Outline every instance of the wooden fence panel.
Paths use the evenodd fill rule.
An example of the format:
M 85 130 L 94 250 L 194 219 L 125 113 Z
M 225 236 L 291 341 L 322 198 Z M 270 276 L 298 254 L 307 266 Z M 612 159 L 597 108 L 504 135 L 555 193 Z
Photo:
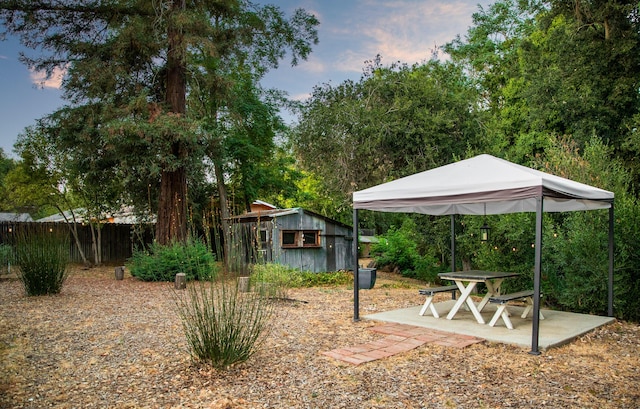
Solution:
M 102 262 L 109 264 L 123 263 L 132 256 L 134 245 L 138 246 L 142 243 L 149 244 L 152 240 L 152 226 L 140 230 L 140 226 L 121 224 L 104 224 L 101 229 Z M 14 245 L 16 233 L 23 229 L 34 227 L 49 229 L 50 231 L 69 234 L 70 240 L 70 260 L 75 263 L 82 263 L 82 258 L 70 231 L 70 226 L 66 223 L 17 222 L 0 222 L 0 243 Z M 90 226 L 76 223 L 80 244 L 85 256 L 89 261 L 93 262 L 92 237 Z M 133 233 L 136 228 L 136 234 Z

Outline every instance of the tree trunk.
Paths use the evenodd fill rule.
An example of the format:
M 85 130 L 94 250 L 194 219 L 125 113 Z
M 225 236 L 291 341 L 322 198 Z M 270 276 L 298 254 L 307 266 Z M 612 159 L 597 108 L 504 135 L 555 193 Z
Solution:
M 162 175 L 156 229 L 156 239 L 159 244 L 166 245 L 174 241 L 183 242 L 187 239 L 187 230 L 186 203 L 187 191 L 186 170 L 182 167 L 174 171 L 163 171 Z
M 89 224 L 90 228 L 92 243 L 92 248 L 94 259 L 94 265 L 98 266 L 99 265 L 101 264 L 99 253 L 100 249 L 100 240 L 97 234 L 96 233 L 96 227 L 93 222 Z
M 186 213 L 187 191 L 186 170 L 183 165 L 174 170 L 163 169 L 161 176 L 161 184 L 156 231 L 156 240 L 161 244 L 166 245 L 173 241 L 184 242 L 187 237 L 187 217 Z M 185 9 L 185 0 L 175 0 L 171 3 L 168 29 L 167 72 L 167 85 L 165 98 L 171 113 L 183 116 L 186 111 L 186 62 L 185 58 L 186 52 L 186 46 L 183 33 L 177 23 L 180 19 L 177 15 Z M 171 154 L 182 160 L 186 158 L 188 154 L 178 141 L 171 146 Z
M 82 246 L 78 236 L 76 219 L 75 218 L 75 213 L 71 212 L 73 220 L 69 220 L 62 209 L 58 206 L 55 206 L 59 212 L 64 218 L 69 229 L 72 235 L 80 256 L 82 258 L 84 266 L 90 266 L 91 264 L 87 259 L 82 248 Z
M 222 236 L 224 245 L 223 252 L 224 264 L 228 269 L 229 265 L 229 259 L 231 252 L 231 240 L 230 217 L 230 213 L 229 213 L 227 197 L 223 171 L 220 161 L 216 160 L 214 163 L 214 170 L 217 183 L 220 205 Z
M 102 249 L 101 242 L 102 244 L 101 235 L 101 227 L 99 224 L 97 232 L 97 244 L 98 242 L 97 249 L 97 261 L 98 265 L 102 265 Z

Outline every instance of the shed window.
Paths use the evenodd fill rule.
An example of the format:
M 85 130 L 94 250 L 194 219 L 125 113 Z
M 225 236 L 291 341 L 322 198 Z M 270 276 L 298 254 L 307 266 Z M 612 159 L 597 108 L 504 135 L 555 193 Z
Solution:
M 282 234 L 282 246 L 285 247 L 297 247 L 296 232 L 294 231 L 283 231 Z
M 319 240 L 319 232 L 317 231 L 304 231 L 303 234 L 303 246 L 306 247 L 315 247 L 320 245 Z
M 296 230 L 286 230 L 282 232 L 282 247 L 289 248 L 312 247 L 320 247 L 320 232 L 315 230 L 304 230 L 300 231 Z

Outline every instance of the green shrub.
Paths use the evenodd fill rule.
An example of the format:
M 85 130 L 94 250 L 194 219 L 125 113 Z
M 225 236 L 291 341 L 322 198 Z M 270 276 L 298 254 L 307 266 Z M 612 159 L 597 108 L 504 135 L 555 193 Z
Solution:
M 378 266 L 382 268 L 398 269 L 404 277 L 414 278 L 433 283 L 439 283 L 438 273 L 448 271 L 448 266 L 442 264 L 439 259 L 433 255 L 436 250 L 432 248 L 421 249 L 428 254 L 422 254 L 418 247 L 419 239 L 418 228 L 414 220 L 410 219 L 406 219 L 400 228 L 391 227 L 387 233 L 380 238 L 380 241 L 372 246 L 371 252 Z
M 296 287 L 307 287 L 330 286 L 337 286 L 341 285 L 352 284 L 353 280 L 353 274 L 345 271 L 339 271 L 335 272 L 322 272 L 318 273 L 308 272 L 297 272 L 299 279 L 294 280 Z
M 430 283 L 441 283 L 438 274 L 444 272 L 449 271 L 450 267 L 439 262 L 440 261 L 431 255 L 417 256 L 414 261 L 414 273 L 412 277 Z
M 353 274 L 344 271 L 332 272 L 321 272 L 317 273 L 308 271 L 301 271 L 291 267 L 274 263 L 260 264 L 253 266 L 253 271 L 250 277 L 251 288 L 269 297 L 283 299 L 288 298 L 288 290 L 291 288 L 305 288 L 321 286 L 333 286 L 349 284 L 353 283 Z
M 299 286 L 300 276 L 298 270 L 284 265 L 273 263 L 259 264 L 253 265 L 250 277 L 250 285 L 252 289 L 267 297 L 284 299 L 288 298 L 288 289 Z
M 19 271 L 18 275 L 25 289 L 27 295 L 43 295 L 59 293 L 68 275 L 69 253 L 69 238 L 67 234 L 49 231 L 44 227 L 33 227 L 18 232 L 16 237 L 15 256 Z
M 233 284 L 229 281 L 218 281 L 198 281 L 188 285 L 186 292 L 175 292 L 178 313 L 181 318 L 191 356 L 198 361 L 210 364 L 216 368 L 223 369 L 237 363 L 245 362 L 258 350 L 264 339 L 275 312 L 275 304 L 259 292 L 239 293 L 237 284 Z
M 184 243 L 175 243 L 166 246 L 153 243 L 147 251 L 136 250 L 127 264 L 132 276 L 144 281 L 174 281 L 176 273 L 184 273 L 188 281 L 195 280 L 207 280 L 216 275 L 217 270 L 214 257 L 205 244 L 198 240 L 191 239 Z
M 371 254 L 373 255 L 377 265 L 381 267 L 388 267 L 393 270 L 397 268 L 403 274 L 412 274 L 414 263 L 418 255 L 415 243 L 410 241 L 399 231 L 392 228 L 380 241 L 372 246 Z

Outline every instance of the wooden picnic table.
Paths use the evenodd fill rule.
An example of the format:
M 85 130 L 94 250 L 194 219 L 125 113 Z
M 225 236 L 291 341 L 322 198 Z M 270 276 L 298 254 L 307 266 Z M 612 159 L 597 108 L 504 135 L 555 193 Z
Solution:
M 518 273 L 508 272 L 497 272 L 478 270 L 470 270 L 468 271 L 462 271 L 442 273 L 438 274 L 441 279 L 454 281 L 461 294 L 456 302 L 448 314 L 446 318 L 450 320 L 454 317 L 462 305 L 466 304 L 474 316 L 478 323 L 482 324 L 486 323 L 480 313 L 492 297 L 500 295 L 500 286 L 505 278 L 514 277 L 518 276 Z M 487 288 L 487 293 L 477 306 L 470 296 L 476 286 L 480 282 L 484 283 Z

